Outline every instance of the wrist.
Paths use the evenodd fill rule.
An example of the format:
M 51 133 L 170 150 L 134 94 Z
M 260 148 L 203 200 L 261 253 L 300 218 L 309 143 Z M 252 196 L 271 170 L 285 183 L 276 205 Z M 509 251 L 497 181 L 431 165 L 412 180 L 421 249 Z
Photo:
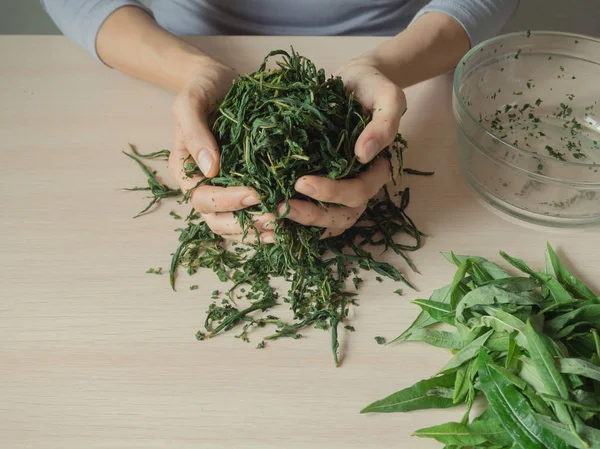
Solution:
M 202 80 L 206 83 L 207 87 L 211 85 L 217 87 L 224 86 L 229 89 L 231 83 L 237 75 L 236 71 L 217 60 L 205 55 L 195 56 L 188 61 L 189 66 L 184 85 L 196 83 L 200 80 Z

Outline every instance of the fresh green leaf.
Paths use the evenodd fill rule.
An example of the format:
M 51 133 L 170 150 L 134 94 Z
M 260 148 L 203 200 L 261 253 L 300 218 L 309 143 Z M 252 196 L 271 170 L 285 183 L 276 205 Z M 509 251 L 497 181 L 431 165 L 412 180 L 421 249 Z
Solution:
M 456 371 L 456 376 L 453 396 L 453 400 L 456 404 L 464 402 L 465 399 L 470 393 L 474 395 L 473 386 L 473 382 L 478 370 L 478 364 L 476 359 L 472 359 L 469 363 L 462 366 Z
M 479 376 L 481 389 L 485 395 L 492 409 L 514 441 L 518 441 L 523 448 L 532 449 L 568 449 L 567 445 L 561 440 L 545 429 L 535 420 L 531 407 L 526 399 L 509 380 L 498 371 L 493 368 L 493 360 L 483 350 L 479 352 Z
M 495 332 L 487 341 L 484 346 L 487 348 L 489 352 L 507 352 L 509 349 L 510 341 L 509 334 L 502 332 Z
M 377 344 L 381 345 L 385 344 L 385 338 L 380 336 L 375 336 L 374 339 L 376 340 Z
M 460 286 L 469 269 L 470 269 L 471 264 L 470 260 L 467 259 L 460 264 L 454 276 L 453 281 L 450 287 L 448 294 L 449 298 L 448 302 L 450 303 L 452 309 L 454 310 L 461 299 L 462 298 Z
M 500 287 L 493 285 L 488 285 L 474 289 L 466 294 L 458 304 L 456 308 L 456 320 L 464 319 L 463 316 L 465 310 L 472 307 L 499 304 L 532 305 L 538 304 L 539 300 L 534 295 L 527 293 L 513 293 L 505 290 Z
M 480 434 L 473 431 L 468 425 L 452 422 L 443 424 L 421 429 L 414 432 L 414 435 L 421 438 L 432 438 L 444 444 L 451 444 L 459 447 L 479 445 L 488 441 L 486 434 Z
M 524 335 L 525 325 L 522 321 L 510 314 L 498 308 L 492 307 L 484 307 L 485 312 L 490 315 L 480 317 L 473 325 L 473 327 L 488 327 L 500 332 L 504 332 L 510 334 L 516 331 L 515 340 L 519 345 L 524 346 L 526 341 Z
M 523 356 L 521 358 L 521 363 L 519 372 L 519 376 L 529 384 L 537 392 L 542 392 L 545 388 L 544 383 L 538 370 L 534 367 L 532 362 L 530 358 Z
M 484 436 L 489 442 L 499 445 L 496 447 L 505 447 L 513 444 L 513 440 L 503 426 L 501 421 L 497 417 L 491 408 L 487 409 L 493 413 L 488 413 L 484 412 L 479 418 L 474 420 L 469 426 L 473 433 Z
M 569 398 L 569 392 L 565 380 L 559 371 L 555 363 L 554 358 L 555 352 L 551 345 L 551 341 L 544 335 L 537 332 L 533 327 L 529 321 L 525 329 L 525 334 L 527 341 L 527 348 L 531 358 L 531 363 L 542 382 L 542 388 L 539 392 L 545 394 L 556 396 L 566 400 Z M 555 409 L 558 419 L 572 428 L 574 428 L 574 423 L 571 415 L 567 407 L 563 404 L 555 403 Z
M 503 251 L 500 251 L 500 255 L 510 264 L 521 271 L 531 276 L 536 277 L 537 273 L 528 266 L 523 260 L 515 258 L 509 255 Z
M 600 381 L 600 367 L 582 359 L 572 358 L 558 358 L 558 367 L 560 372 L 564 374 L 573 374 L 578 375 L 599 381 Z
M 506 277 L 508 278 L 495 279 L 482 284 L 482 286 L 493 285 L 498 286 L 507 291 L 514 293 L 530 292 L 535 290 L 540 287 L 540 283 L 537 279 L 524 277 Z
M 408 329 L 407 329 L 400 335 L 390 342 L 391 343 L 404 340 L 416 329 L 423 329 L 439 322 L 433 318 L 427 313 L 423 311 L 418 316 Z M 447 284 L 447 286 L 435 290 L 432 294 L 430 298 L 431 301 L 442 303 L 449 303 L 450 297 L 449 293 L 451 286 Z
M 469 271 L 472 277 L 474 283 L 478 286 L 480 286 L 486 283 L 494 280 L 492 276 L 476 261 L 472 261 L 470 270 Z
M 423 380 L 408 388 L 402 390 L 380 400 L 374 402 L 363 409 L 360 413 L 380 412 L 378 413 L 401 412 L 406 412 L 415 410 L 435 408 L 447 408 L 455 406 L 452 397 L 452 390 L 455 380 L 455 374 L 449 374 Z
M 521 390 L 525 390 L 527 387 L 527 382 L 522 379 L 513 373 L 509 370 L 499 365 L 493 364 L 490 369 L 492 369 L 496 371 L 503 376 L 510 382 L 514 385 Z
M 538 414 L 534 414 L 536 421 L 543 427 L 572 447 L 579 449 L 600 449 L 600 431 L 587 426 L 582 425 L 578 426 L 579 439 L 569 428 L 569 427 L 562 423 L 557 422 L 546 416 Z
M 536 272 L 529 267 L 527 265 L 524 261 L 512 257 L 502 251 L 500 253 L 505 260 L 515 267 L 543 283 L 548 290 L 555 304 L 559 305 L 572 303 L 574 300 L 567 290 L 554 278 L 552 276 L 542 273 Z
M 454 263 L 453 257 L 461 263 L 468 259 L 469 259 L 476 263 L 490 275 L 494 279 L 498 279 L 507 278 L 511 276 L 502 268 L 500 266 L 481 257 L 460 255 L 451 255 L 451 253 L 441 253 L 449 262 Z
M 505 365 L 507 369 L 511 368 L 520 354 L 520 347 L 517 346 L 515 338 L 518 332 L 513 332 L 509 334 L 509 346 L 506 359 Z
M 422 310 L 426 312 L 434 319 L 439 322 L 444 322 L 453 325 L 454 323 L 454 315 L 450 305 L 451 304 L 427 300 L 418 299 L 411 302 L 419 306 Z
M 541 392 L 558 396 L 564 399 L 568 399 L 568 389 L 565 381 L 557 368 L 553 358 L 554 352 L 550 347 L 551 343 L 546 336 L 537 332 L 528 321 L 525 328 L 525 334 L 527 341 L 527 348 L 531 358 L 532 366 L 537 370 L 540 378 L 546 386 L 546 391 Z
M 597 300 L 597 296 L 582 282 L 573 276 L 564 266 L 555 252 L 550 243 L 547 243 L 547 267 L 552 269 L 558 281 L 565 286 L 574 294 L 580 298 L 595 301 Z
M 576 327 L 584 324 L 588 324 L 596 328 L 600 328 L 600 304 L 591 304 L 589 305 L 585 305 L 569 312 L 561 314 L 546 322 L 544 329 L 544 331 L 551 335 L 556 334 L 568 325 L 573 323 Z
M 444 331 L 425 329 L 417 329 L 412 332 L 406 341 L 421 341 L 436 347 L 453 350 L 461 350 L 468 342 L 463 336 L 455 332 L 455 333 Z
M 440 373 L 447 373 L 460 366 L 464 363 L 476 357 L 479 351 L 494 332 L 494 330 L 490 330 L 484 334 L 474 340 L 467 345 L 457 353 L 454 356 L 440 371 Z
M 572 408 L 575 408 L 590 411 L 596 413 L 600 413 L 600 407 L 596 406 L 591 406 L 584 404 L 582 404 L 576 401 L 566 399 L 556 396 L 543 393 L 538 393 L 541 397 L 553 403 L 556 408 L 557 403 L 559 405 L 568 406 Z

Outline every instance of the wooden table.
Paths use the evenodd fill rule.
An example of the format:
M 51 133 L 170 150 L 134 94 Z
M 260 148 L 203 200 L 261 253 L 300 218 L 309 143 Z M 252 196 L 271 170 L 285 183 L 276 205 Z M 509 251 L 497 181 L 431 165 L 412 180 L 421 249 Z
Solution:
M 407 166 L 437 171 L 433 178 L 406 177 L 412 192 L 411 216 L 430 237 L 425 247 L 412 256 L 423 275 L 409 274 L 421 291 L 400 297 L 391 293 L 397 286 L 368 277 L 359 307 L 351 315 L 357 333 L 343 333 L 344 366 L 333 368 L 327 333 L 310 329 L 303 340 L 274 342 L 261 351 L 226 334 L 201 344 L 195 340 L 213 289 L 222 288 L 213 273 L 204 272 L 182 282 L 178 293 L 170 290 L 167 277 L 144 274 L 148 267 L 168 267 L 169 254 L 176 246 L 175 222 L 167 214 L 176 205 L 167 203 L 145 218 L 131 219 L 143 204 L 142 195 L 117 190 L 144 181 L 140 171 L 120 153 L 131 141 L 147 152 L 171 145 L 173 95 L 105 68 L 63 37 L 0 37 L 0 317 L 0 447 L 9 449 L 241 448 L 440 448 L 438 444 L 409 436 L 419 427 L 460 418 L 461 410 L 432 411 L 368 416 L 357 413 L 364 405 L 433 374 L 449 356 L 446 352 L 415 343 L 377 346 L 374 335 L 393 337 L 411 323 L 418 310 L 408 300 L 428 296 L 433 289 L 449 282 L 454 270 L 438 253 L 449 250 L 497 259 L 501 248 L 540 267 L 547 239 L 570 261 L 576 259 L 575 272 L 600 289 L 599 230 L 567 231 L 528 228 L 501 219 L 479 203 L 459 175 L 451 110 L 451 79 L 447 75 L 407 90 L 409 108 L 401 127 L 408 141 Z M 376 38 L 251 38 L 200 38 L 194 42 L 243 71 L 254 69 L 269 49 L 291 45 L 329 71 L 381 41 Z M 406 269 L 401 261 L 388 254 L 387 259 Z M 200 284 L 200 290 L 189 291 L 188 284 Z

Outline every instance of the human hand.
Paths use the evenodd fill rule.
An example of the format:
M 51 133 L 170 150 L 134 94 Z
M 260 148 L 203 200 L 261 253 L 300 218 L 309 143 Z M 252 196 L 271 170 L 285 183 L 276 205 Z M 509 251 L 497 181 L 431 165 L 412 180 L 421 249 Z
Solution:
M 314 203 L 300 200 L 290 200 L 291 211 L 286 218 L 305 225 L 318 226 L 326 228 L 323 237 L 337 236 L 354 225 L 366 208 L 368 200 L 377 194 L 384 185 L 391 180 L 389 161 L 379 157 L 371 167 L 356 178 L 345 180 L 336 180 L 315 176 L 306 176 L 299 178 L 295 185 L 296 191 L 322 202 L 339 204 L 346 207 L 332 206 L 325 208 Z M 406 109 L 406 99 L 402 89 L 385 76 L 377 67 L 373 59 L 367 55 L 350 61 L 337 71 L 336 75 L 342 78 L 347 89 L 355 92 L 356 98 L 373 114 L 373 118 L 360 135 L 355 146 L 355 154 L 360 162 L 366 163 L 374 159 L 379 152 L 393 143 L 398 131 L 400 120 Z M 281 204 L 279 213 L 285 212 L 285 205 Z
M 185 172 L 185 166 L 191 156 L 205 177 L 213 177 L 218 174 L 220 165 L 219 148 L 209 126 L 210 115 L 216 111 L 219 101 L 228 91 L 236 75 L 234 71 L 213 60 L 209 61 L 196 71 L 179 93 L 173 106 L 175 118 L 175 138 L 169 161 L 169 172 L 184 192 L 194 189 L 190 197 L 191 204 L 202 216 L 213 232 L 231 240 L 243 241 L 243 231 L 232 212 L 260 203 L 255 189 L 244 187 L 220 187 L 208 185 L 196 186 L 202 179 L 201 175 L 188 176 Z M 274 243 L 274 214 L 263 214 L 255 218 L 254 226 L 260 235 L 260 242 L 267 243 Z M 256 231 L 249 230 L 246 237 L 246 242 L 255 242 Z
M 369 199 L 376 195 L 383 186 L 392 179 L 388 160 L 379 157 L 369 169 L 352 179 L 334 180 L 325 177 L 313 176 L 302 176 L 295 184 L 295 190 L 324 203 L 334 203 L 327 206 L 323 206 L 309 201 L 293 199 L 289 200 L 290 209 L 285 218 L 307 226 L 316 226 L 325 228 L 322 238 L 326 238 L 338 235 L 354 225 L 366 209 Z M 287 209 L 285 203 L 281 203 L 278 209 L 278 214 L 283 214 Z

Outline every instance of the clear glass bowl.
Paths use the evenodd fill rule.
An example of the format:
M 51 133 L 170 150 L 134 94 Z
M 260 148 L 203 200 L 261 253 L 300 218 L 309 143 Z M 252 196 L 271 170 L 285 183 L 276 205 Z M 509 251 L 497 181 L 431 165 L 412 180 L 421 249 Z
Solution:
M 457 125 L 457 134 L 461 171 L 472 189 L 495 208 L 517 218 L 538 224 L 561 227 L 583 226 L 600 223 L 600 40 L 584 36 L 553 32 L 524 32 L 504 35 L 487 41 L 475 47 L 464 56 L 455 72 L 454 81 L 453 110 Z

